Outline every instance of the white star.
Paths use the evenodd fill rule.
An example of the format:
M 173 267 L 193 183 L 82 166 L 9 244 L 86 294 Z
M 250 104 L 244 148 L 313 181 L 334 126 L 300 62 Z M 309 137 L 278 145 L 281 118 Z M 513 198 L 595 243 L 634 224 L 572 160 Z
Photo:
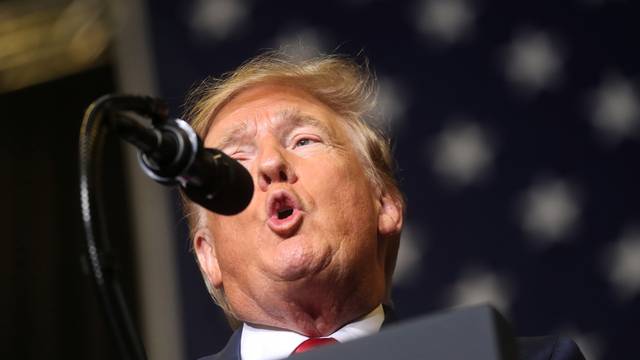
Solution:
M 418 9 L 417 28 L 423 33 L 440 44 L 453 44 L 469 34 L 472 29 L 475 15 L 474 10 L 467 0 L 424 0 Z
M 497 308 L 502 314 L 509 314 L 512 298 L 512 284 L 504 277 L 482 269 L 474 268 L 466 270 L 458 281 L 448 290 L 446 297 L 446 302 L 448 306 L 465 306 L 488 303 Z
M 218 40 L 222 40 L 228 37 L 235 31 L 241 28 L 246 22 L 249 10 L 245 1 L 237 0 L 198 0 L 193 8 L 191 15 L 191 26 L 198 34 Z
M 557 83 L 560 79 L 563 62 L 560 51 L 548 35 L 543 32 L 531 32 L 527 31 L 522 33 L 513 40 L 506 53 L 506 64 L 505 68 L 507 79 L 515 86 L 519 89 L 527 93 L 534 93 L 543 89 L 551 87 Z
M 437 137 L 432 145 L 428 145 L 427 150 L 434 171 L 442 177 L 448 185 L 457 186 L 464 186 L 480 180 L 487 175 L 492 165 L 494 157 L 494 151 L 489 134 L 478 125 L 463 119 L 453 119 Z
M 286 28 L 275 40 L 275 47 L 297 59 L 307 59 L 321 54 L 325 49 L 328 42 L 327 36 L 321 33 L 318 29 L 295 25 L 293 25 Z
M 603 264 L 608 277 L 613 286 L 617 296 L 622 301 L 630 300 L 640 292 L 640 229 L 636 228 L 625 231 L 621 238 L 616 243 L 611 245 L 604 253 L 603 260 Z
M 562 240 L 576 227 L 581 210 L 579 206 L 578 192 L 574 189 L 565 181 L 556 179 L 540 181 L 531 186 L 522 197 L 521 202 L 522 226 L 524 231 L 539 245 L 545 246 Z
M 592 96 L 591 110 L 593 115 L 592 122 L 595 127 L 600 130 L 605 139 L 612 142 L 618 142 L 623 138 L 633 134 L 640 126 L 640 98 L 637 91 L 632 83 L 618 76 L 611 75 L 601 84 L 599 88 Z
M 394 286 L 401 286 L 408 285 L 415 281 L 420 274 L 420 265 L 425 248 L 425 239 L 419 229 L 414 224 L 407 223 L 404 227 L 402 232 L 397 260 L 393 278 L 393 282 Z
M 372 119 L 376 125 L 386 130 L 392 130 L 401 124 L 407 108 L 408 91 L 404 85 L 399 81 L 388 76 L 381 76 L 378 82 L 379 86 L 375 112 L 376 116 Z

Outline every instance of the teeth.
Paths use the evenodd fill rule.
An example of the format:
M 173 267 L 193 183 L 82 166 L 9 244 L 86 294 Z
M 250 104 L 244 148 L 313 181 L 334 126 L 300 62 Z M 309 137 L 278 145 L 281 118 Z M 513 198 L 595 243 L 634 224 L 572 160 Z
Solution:
M 277 215 L 278 217 L 278 219 L 283 219 L 293 214 L 293 209 L 289 208 L 287 209 L 285 209 L 278 211 Z

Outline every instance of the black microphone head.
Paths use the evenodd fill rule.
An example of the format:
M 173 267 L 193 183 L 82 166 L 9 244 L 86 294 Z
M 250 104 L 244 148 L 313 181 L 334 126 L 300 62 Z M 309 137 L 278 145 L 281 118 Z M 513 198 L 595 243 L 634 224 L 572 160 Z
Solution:
M 249 204 L 252 198 L 254 189 L 253 180 L 247 169 L 238 162 L 217 149 L 205 148 L 199 153 L 189 175 L 184 177 L 182 183 L 182 188 L 184 192 L 191 200 L 209 210 L 224 215 L 234 215 L 244 210 Z

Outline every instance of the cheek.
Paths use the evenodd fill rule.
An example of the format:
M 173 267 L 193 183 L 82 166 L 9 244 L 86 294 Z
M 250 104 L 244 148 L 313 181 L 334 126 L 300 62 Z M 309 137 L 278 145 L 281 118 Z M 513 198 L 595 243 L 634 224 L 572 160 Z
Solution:
M 255 230 L 252 229 L 253 223 L 249 220 L 249 216 L 243 212 L 243 213 L 230 217 L 219 215 L 209 214 L 207 225 L 211 232 L 214 242 L 219 263 L 223 273 L 228 273 L 232 272 L 239 267 L 238 265 L 243 263 L 247 257 L 242 254 L 247 254 L 252 247 L 252 243 L 248 240 L 252 238 L 251 233 L 255 238 Z
M 317 176 L 311 178 L 312 184 L 309 190 L 317 203 L 319 209 L 323 211 L 325 224 L 333 226 L 333 231 L 339 231 L 341 238 L 346 239 L 369 237 L 375 238 L 377 231 L 377 219 L 372 187 L 362 171 L 359 163 L 333 161 L 334 167 L 316 167 Z

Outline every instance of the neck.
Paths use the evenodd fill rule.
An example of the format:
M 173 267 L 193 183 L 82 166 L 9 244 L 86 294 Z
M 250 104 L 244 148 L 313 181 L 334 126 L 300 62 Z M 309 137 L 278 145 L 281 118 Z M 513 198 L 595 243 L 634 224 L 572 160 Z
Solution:
M 382 302 L 382 292 L 378 297 L 371 294 L 364 296 L 354 293 L 346 294 L 346 296 L 336 296 L 329 291 L 311 291 L 308 287 L 306 291 L 296 291 L 286 292 L 280 291 L 263 294 L 258 303 L 255 298 L 243 293 L 239 296 L 235 296 L 235 301 L 231 304 L 234 309 L 243 309 L 242 313 L 237 313 L 239 319 L 250 324 L 288 330 L 310 337 L 317 337 L 328 336 L 341 327 L 367 314 Z

